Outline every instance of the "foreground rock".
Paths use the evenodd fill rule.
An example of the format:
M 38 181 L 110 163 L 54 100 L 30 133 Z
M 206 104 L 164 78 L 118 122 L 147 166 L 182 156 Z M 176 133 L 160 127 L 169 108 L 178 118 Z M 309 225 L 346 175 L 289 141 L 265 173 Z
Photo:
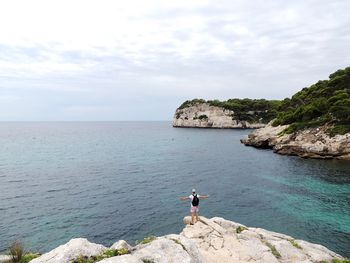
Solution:
M 72 261 L 76 258 L 80 256 L 88 256 L 86 257 L 95 256 L 101 254 L 107 248 L 102 245 L 96 244 L 90 242 L 86 239 L 82 238 L 77 238 L 71 240 L 67 243 L 58 247 L 55 249 L 37 258 L 30 261 L 32 263 L 62 263 L 67 262 L 67 263 Z
M 218 262 L 222 263 L 237 262 L 241 263 L 250 262 L 270 263 L 279 262 L 296 262 L 300 263 L 323 262 L 330 262 L 334 259 L 341 259 L 341 256 L 329 250 L 323 246 L 314 244 L 300 240 L 294 240 L 292 237 L 258 228 L 246 227 L 240 224 L 217 217 L 209 219 L 200 216 L 200 221 L 193 225 L 187 225 L 181 234 L 182 235 L 196 242 L 200 252 L 204 257 L 207 263 L 214 263 Z M 190 221 L 189 217 L 184 219 L 185 223 Z
M 0 255 L 0 263 L 6 263 L 10 262 L 11 258 L 11 256 L 5 255 Z
M 174 116 L 173 121 L 173 127 L 185 127 L 208 128 L 260 128 L 266 125 L 262 123 L 250 123 L 246 121 L 241 121 L 236 119 L 233 111 L 222 108 L 223 107 L 212 106 L 207 103 L 200 103 L 195 105 L 181 109 L 177 109 Z
M 217 217 L 209 219 L 200 216 L 200 221 L 193 225 L 189 225 L 190 217 L 185 217 L 184 221 L 187 225 L 179 235 L 172 234 L 156 238 L 143 244 L 142 243 L 134 247 L 122 240 L 112 245 L 111 249 L 127 249 L 128 254 L 106 258 L 98 262 L 105 263 L 218 263 L 232 262 L 243 263 L 251 262 L 268 263 L 288 262 L 289 263 L 305 263 L 330 262 L 335 259 L 342 259 L 341 256 L 327 249 L 326 247 L 301 240 L 294 240 L 292 237 L 258 228 L 254 228 L 246 227 L 240 224 Z M 87 257 L 100 255 L 108 249 L 104 246 L 91 243 L 85 239 L 73 239 L 66 244 L 59 247 L 31 261 L 31 263 L 68 263 L 81 256 Z
M 111 257 L 97 262 L 103 263 L 142 263 L 146 262 L 161 263 L 197 263 L 206 262 L 202 255 L 200 253 L 195 242 L 181 235 L 169 235 L 160 237 L 146 244 L 141 244 L 134 247 L 131 246 L 123 240 L 117 242 L 111 246 L 111 249 L 121 249 L 123 248 L 129 250 L 129 254 Z M 38 258 L 31 261 L 31 263 L 69 263 L 81 256 L 91 257 L 92 256 L 98 256 L 108 249 L 101 245 L 94 244 L 89 242 L 85 239 L 73 239 L 67 243 L 45 254 Z
M 331 138 L 326 131 L 329 127 L 325 126 L 315 128 L 311 128 L 295 132 L 296 133 L 281 135 L 281 132 L 289 126 L 280 126 L 274 127 L 270 124 L 261 129 L 253 131 L 246 139 L 242 139 L 241 142 L 248 146 L 253 146 L 259 148 L 271 148 L 277 153 L 287 155 L 294 155 L 306 158 L 335 159 L 341 159 L 350 160 L 350 133 L 343 135 L 337 135 Z
M 164 263 L 198 263 L 205 262 L 205 260 L 199 252 L 195 242 L 180 235 L 168 235 L 166 236 L 157 238 L 149 244 L 139 245 L 132 250 L 130 254 L 121 256 L 113 257 L 99 261 L 102 263 L 141 263 L 145 262 Z

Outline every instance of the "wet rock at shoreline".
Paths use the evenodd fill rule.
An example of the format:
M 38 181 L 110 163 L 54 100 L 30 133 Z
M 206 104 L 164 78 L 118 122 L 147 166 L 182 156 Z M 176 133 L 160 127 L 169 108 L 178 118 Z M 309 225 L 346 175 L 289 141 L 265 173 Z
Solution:
M 310 128 L 295 132 L 291 134 L 283 134 L 283 130 L 288 127 L 287 125 L 274 127 L 270 124 L 265 127 L 254 131 L 245 139 L 240 140 L 242 143 L 248 146 L 253 146 L 259 148 L 269 148 L 274 150 L 274 152 L 285 155 L 293 155 L 305 158 L 332 159 L 337 159 L 350 160 L 350 133 L 342 135 L 336 135 L 332 137 L 327 133 L 328 127 L 324 126 L 314 128 Z

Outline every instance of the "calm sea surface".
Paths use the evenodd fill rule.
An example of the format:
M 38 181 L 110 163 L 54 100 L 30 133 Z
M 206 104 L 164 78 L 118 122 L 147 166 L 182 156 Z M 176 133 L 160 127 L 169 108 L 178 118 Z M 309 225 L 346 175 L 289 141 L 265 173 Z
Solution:
M 322 244 L 345 256 L 350 257 L 350 162 L 311 160 L 277 155 L 268 150 L 259 150 L 240 144 L 239 139 L 247 135 L 250 130 L 173 129 L 170 122 L 83 122 L 79 123 L 0 123 L 0 251 L 4 251 L 13 240 L 20 239 L 32 250 L 47 251 L 75 237 L 85 237 L 92 241 L 108 245 L 119 239 L 125 239 L 131 243 L 146 236 L 179 233 L 183 227 L 182 218 L 189 213 L 189 202 L 180 202 L 179 197 L 191 194 L 190 190 L 194 187 L 201 193 L 210 195 L 209 199 L 201 201 L 201 213 L 208 217 L 219 216 L 251 226 L 260 227 L 294 236 L 296 238 Z

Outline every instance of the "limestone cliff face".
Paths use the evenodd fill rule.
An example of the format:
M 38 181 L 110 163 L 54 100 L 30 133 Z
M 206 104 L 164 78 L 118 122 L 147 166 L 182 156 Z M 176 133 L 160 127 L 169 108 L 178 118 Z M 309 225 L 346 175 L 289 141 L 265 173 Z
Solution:
M 306 158 L 331 159 L 343 159 L 350 160 L 350 133 L 343 135 L 337 135 L 331 138 L 326 131 L 328 127 L 327 126 L 323 126 L 315 128 L 311 128 L 295 132 L 291 134 L 279 135 L 289 125 L 274 127 L 270 124 L 261 129 L 253 131 L 246 139 L 242 139 L 241 142 L 248 146 L 253 146 L 259 148 L 271 148 L 277 153 L 287 155 L 294 155 Z
M 254 262 L 265 263 L 277 263 L 281 262 L 296 263 L 308 263 L 331 262 L 335 259 L 342 259 L 342 257 L 323 246 L 311 243 L 301 240 L 296 240 L 291 237 L 286 235 L 257 228 L 247 227 L 243 225 L 217 217 L 209 219 L 200 216 L 200 221 L 193 225 L 189 225 L 191 217 L 185 217 L 184 220 L 186 226 L 180 234 L 172 234 L 156 238 L 149 242 L 140 244 L 133 247 L 121 240 L 112 245 L 109 250 L 125 251 L 120 255 L 103 259 L 98 262 L 105 263 L 142 263 L 146 262 L 159 263 L 229 263 L 233 262 L 242 263 Z M 96 258 L 102 254 L 106 255 L 107 248 L 101 245 L 91 243 L 85 239 L 73 239 L 67 243 L 31 261 L 33 263 L 60 263 L 83 262 L 76 260 L 79 257 L 85 257 L 85 260 Z
M 233 111 L 222 108 L 223 107 L 212 106 L 207 103 L 199 103 L 199 104 L 176 110 L 173 120 L 173 127 L 185 127 L 208 128 L 260 128 L 266 125 L 262 123 L 251 123 L 244 121 L 236 120 Z

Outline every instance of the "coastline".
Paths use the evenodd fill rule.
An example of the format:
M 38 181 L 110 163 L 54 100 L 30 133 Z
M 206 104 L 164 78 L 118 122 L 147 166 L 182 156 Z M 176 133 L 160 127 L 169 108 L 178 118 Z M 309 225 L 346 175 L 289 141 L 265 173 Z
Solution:
M 253 129 L 265 127 L 266 123 L 243 121 L 237 119 L 233 111 L 226 109 L 222 107 L 210 105 L 209 103 L 203 102 L 201 103 L 197 103 L 184 108 L 178 108 L 175 113 L 173 118 L 172 125 L 173 127 L 190 128 L 206 128 L 229 129 Z
M 326 126 L 322 126 L 314 128 L 310 128 L 288 134 L 283 132 L 289 127 L 286 125 L 273 127 L 271 123 L 264 128 L 256 130 L 249 134 L 247 138 L 241 139 L 241 143 L 247 146 L 252 146 L 256 148 L 272 149 L 276 153 L 283 155 L 299 156 L 303 158 L 324 159 L 329 159 L 350 160 L 350 133 L 342 135 L 336 135 L 332 137 L 327 133 L 328 127 Z
M 198 129 L 214 129 L 221 130 L 219 129 L 230 130 L 254 130 L 258 128 L 248 127 L 209 127 L 193 126 L 183 126 L 185 125 L 178 126 L 174 126 L 173 124 L 173 128 L 182 128 L 191 129 L 189 128 Z

